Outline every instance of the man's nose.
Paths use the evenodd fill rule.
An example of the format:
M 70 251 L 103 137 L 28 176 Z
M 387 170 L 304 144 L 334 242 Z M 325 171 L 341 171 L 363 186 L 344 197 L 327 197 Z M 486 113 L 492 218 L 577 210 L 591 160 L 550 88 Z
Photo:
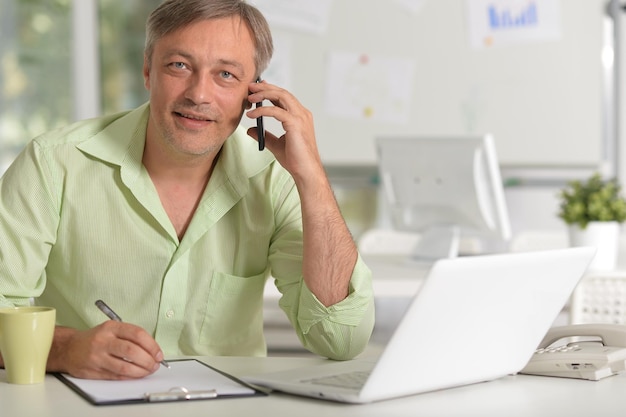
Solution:
M 208 74 L 197 73 L 189 78 L 189 82 L 185 93 L 185 97 L 197 105 L 201 104 L 210 103 L 212 99 L 212 94 L 214 85 L 212 80 Z

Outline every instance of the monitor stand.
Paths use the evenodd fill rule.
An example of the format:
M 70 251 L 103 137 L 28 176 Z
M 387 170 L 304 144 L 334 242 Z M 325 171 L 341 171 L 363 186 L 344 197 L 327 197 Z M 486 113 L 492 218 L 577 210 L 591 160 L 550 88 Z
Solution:
M 442 225 L 440 226 L 434 226 L 430 227 L 422 233 L 416 245 L 413 249 L 411 255 L 412 260 L 420 262 L 429 261 L 433 261 L 444 258 L 454 258 L 459 255 L 460 237 L 460 227 L 452 225 Z

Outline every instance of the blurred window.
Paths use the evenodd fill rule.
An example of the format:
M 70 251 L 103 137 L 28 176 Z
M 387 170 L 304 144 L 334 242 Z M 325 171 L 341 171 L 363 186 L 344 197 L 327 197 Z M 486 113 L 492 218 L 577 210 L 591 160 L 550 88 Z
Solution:
M 0 0 L 0 173 L 6 168 L 27 141 L 40 134 L 55 127 L 67 124 L 72 118 L 71 59 L 71 0 Z
M 145 89 L 142 75 L 143 57 L 143 51 L 145 39 L 145 22 L 150 12 L 160 4 L 162 0 L 99 0 L 99 13 L 100 29 L 99 33 L 101 49 L 100 53 L 101 61 L 103 113 L 108 114 L 136 107 L 148 100 L 148 95 Z
M 4 171 L 27 142 L 38 135 L 52 129 L 72 122 L 75 113 L 73 100 L 74 86 L 80 84 L 75 77 L 81 77 L 81 73 L 73 74 L 72 60 L 82 58 L 72 56 L 72 31 L 77 29 L 72 23 L 72 2 L 86 0 L 0 0 L 0 174 Z M 148 95 L 144 87 L 142 74 L 145 21 L 151 12 L 162 0 L 97 0 L 99 19 L 98 37 L 99 41 L 100 81 L 103 115 L 133 108 L 148 100 Z

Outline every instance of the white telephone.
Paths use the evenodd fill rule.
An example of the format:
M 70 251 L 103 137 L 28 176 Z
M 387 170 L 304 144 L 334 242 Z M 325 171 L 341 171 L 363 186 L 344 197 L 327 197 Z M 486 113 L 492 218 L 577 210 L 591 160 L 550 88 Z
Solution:
M 613 375 L 626 369 L 626 325 L 593 323 L 595 324 L 580 324 L 556 327 L 552 328 L 546 335 L 531 359 L 524 369 L 520 373 L 525 374 L 597 380 Z M 598 338 L 594 340 L 573 341 L 559 346 L 551 346 L 556 342 L 565 338 L 579 339 L 586 338 Z

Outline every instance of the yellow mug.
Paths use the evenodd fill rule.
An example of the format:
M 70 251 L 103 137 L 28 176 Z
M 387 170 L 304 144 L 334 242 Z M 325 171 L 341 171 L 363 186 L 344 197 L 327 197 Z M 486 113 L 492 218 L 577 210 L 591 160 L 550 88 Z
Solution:
M 50 307 L 30 306 L 14 307 L 0 308 L 0 350 L 4 363 L 8 382 L 16 384 L 34 384 L 43 382 L 46 371 L 46 365 L 53 338 L 56 316 L 56 310 Z

